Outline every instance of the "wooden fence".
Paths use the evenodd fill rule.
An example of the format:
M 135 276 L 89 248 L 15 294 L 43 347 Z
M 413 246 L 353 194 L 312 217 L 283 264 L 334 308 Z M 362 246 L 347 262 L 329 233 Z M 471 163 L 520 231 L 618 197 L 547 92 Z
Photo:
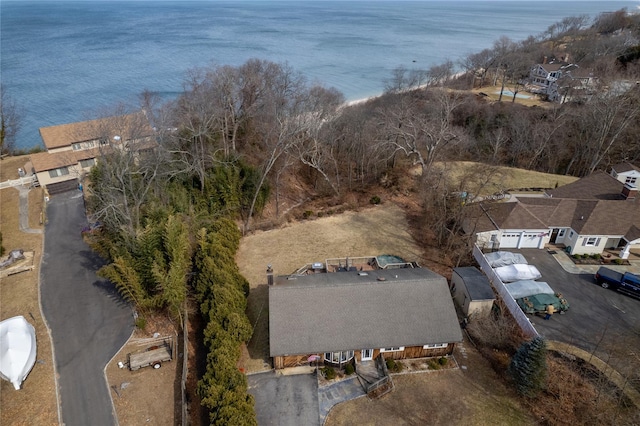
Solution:
M 481 269 L 486 275 L 499 296 L 503 301 L 505 305 L 510 312 L 525 335 L 530 338 L 539 336 L 539 334 L 531 323 L 529 319 L 506 289 L 505 285 L 497 275 L 491 266 L 490 266 L 481 250 L 477 245 L 474 245 L 473 254 Z

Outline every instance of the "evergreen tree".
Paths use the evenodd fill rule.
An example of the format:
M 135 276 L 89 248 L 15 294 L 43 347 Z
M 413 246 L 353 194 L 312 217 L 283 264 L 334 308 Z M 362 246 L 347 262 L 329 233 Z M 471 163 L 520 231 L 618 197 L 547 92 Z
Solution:
M 508 371 L 515 383 L 518 393 L 529 398 L 535 397 L 539 392 L 545 388 L 547 367 L 546 364 L 546 342 L 540 337 L 536 337 L 530 341 L 523 343 L 512 359 Z

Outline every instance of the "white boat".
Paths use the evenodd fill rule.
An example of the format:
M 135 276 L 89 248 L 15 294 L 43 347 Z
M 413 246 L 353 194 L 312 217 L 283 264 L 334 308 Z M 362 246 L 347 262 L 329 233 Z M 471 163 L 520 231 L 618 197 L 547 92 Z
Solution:
M 16 390 L 20 389 L 21 385 L 31 370 L 35 362 L 37 349 L 36 345 L 35 330 L 33 326 L 27 322 L 23 316 L 17 316 L 0 322 L 0 377 L 11 382 Z

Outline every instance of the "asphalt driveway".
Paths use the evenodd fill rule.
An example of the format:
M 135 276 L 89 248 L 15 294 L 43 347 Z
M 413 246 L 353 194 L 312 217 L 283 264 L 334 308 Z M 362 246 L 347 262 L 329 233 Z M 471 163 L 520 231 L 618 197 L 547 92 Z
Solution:
M 563 294 L 570 304 L 570 308 L 565 315 L 554 314 L 550 321 L 544 321 L 541 317 L 529 316 L 533 324 L 540 334 L 549 339 L 568 343 L 607 358 L 613 352 L 624 352 L 625 348 L 640 348 L 640 301 L 614 291 L 601 288 L 595 282 L 592 274 L 573 274 L 565 271 L 554 257 L 545 250 L 532 249 L 510 250 L 510 251 L 522 253 L 530 263 L 538 268 L 542 275 L 538 281 L 547 282 L 555 291 Z
M 247 376 L 250 394 L 255 397 L 255 409 L 259 426 L 275 425 L 282 426 L 312 426 L 319 425 L 318 379 L 312 374 L 288 375 L 283 375 L 271 371 Z
M 104 263 L 82 240 L 81 231 L 87 224 L 81 192 L 72 191 L 52 197 L 47 206 L 47 219 L 40 285 L 42 309 L 52 336 L 61 409 L 62 421 L 67 426 L 95 426 L 116 424 L 112 401 L 104 373 L 104 367 L 131 335 L 134 325 L 132 310 L 117 294 L 113 285 L 97 276 L 96 272 Z

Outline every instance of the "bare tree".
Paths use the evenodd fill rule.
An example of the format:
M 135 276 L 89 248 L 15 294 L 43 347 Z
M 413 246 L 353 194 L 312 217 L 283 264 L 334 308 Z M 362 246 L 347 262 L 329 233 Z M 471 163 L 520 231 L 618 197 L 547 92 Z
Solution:
M 161 150 L 157 148 L 152 130 L 144 114 L 140 112 L 129 114 L 121 105 L 113 115 L 91 122 L 92 130 L 100 139 L 98 162 L 92 171 L 92 186 L 87 189 L 95 217 L 107 224 L 113 229 L 126 229 L 131 236 L 140 227 L 141 209 L 148 200 L 148 196 L 162 170 Z
M 425 84 L 428 77 L 428 72 L 417 69 L 410 70 L 403 66 L 399 66 L 392 70 L 392 76 L 384 81 L 384 93 L 399 93 L 418 88 Z
M 0 154 L 12 151 L 14 148 L 16 140 L 16 136 L 20 129 L 22 122 L 22 113 L 21 109 L 15 101 L 9 94 L 5 86 L 0 83 Z
M 461 96 L 456 93 L 449 93 L 443 90 L 438 89 L 427 92 L 432 98 L 426 101 L 411 95 L 403 96 L 397 104 L 379 111 L 383 131 L 380 143 L 391 148 L 391 156 L 399 152 L 412 159 L 420 165 L 424 176 L 442 150 L 449 144 L 459 139 L 461 133 L 451 124 L 452 113 L 461 103 Z
M 331 133 L 328 129 L 336 118 L 337 110 L 344 102 L 344 97 L 338 92 L 317 86 L 310 89 L 304 102 L 308 104 L 304 109 L 304 114 L 307 121 L 306 127 L 306 133 L 296 140 L 291 146 L 291 150 L 301 163 L 316 170 L 337 196 L 340 192 L 340 175 L 338 169 L 338 161 L 336 157 L 336 146 L 327 139 Z
M 490 49 L 485 49 L 479 52 L 470 54 L 461 60 L 460 64 L 467 72 L 471 72 L 475 79 L 476 76 L 480 78 L 479 87 L 483 87 L 485 83 L 485 79 L 489 71 L 494 65 L 497 59 L 495 52 Z M 473 81 L 472 86 L 473 88 Z
M 634 133 L 629 133 L 637 128 L 637 122 L 640 115 L 640 105 L 637 101 L 639 88 L 634 88 L 620 94 L 610 93 L 599 93 L 592 96 L 586 104 L 574 106 L 571 110 L 571 119 L 570 123 L 572 138 L 567 138 L 566 143 L 571 144 L 571 156 L 566 167 L 566 173 L 581 176 L 589 174 L 605 163 L 608 156 L 616 152 L 624 152 L 625 146 L 635 139 Z

